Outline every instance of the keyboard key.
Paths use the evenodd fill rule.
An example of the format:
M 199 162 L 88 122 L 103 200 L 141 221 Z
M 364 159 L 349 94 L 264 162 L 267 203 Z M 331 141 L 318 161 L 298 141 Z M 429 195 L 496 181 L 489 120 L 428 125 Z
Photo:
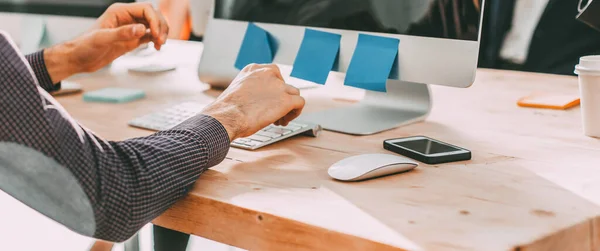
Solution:
M 236 141 L 235 141 L 231 143 L 232 146 L 243 147 L 241 148 L 248 147 L 252 147 L 250 146 L 249 146 L 243 143 L 240 143 Z
M 302 129 L 303 128 L 299 126 L 289 125 L 286 127 L 284 128 L 290 130 L 294 131 L 294 132 Z
M 304 124 L 297 123 L 291 122 L 290 121 L 289 126 L 297 126 L 303 128 L 308 127 L 308 125 Z
M 237 142 L 244 143 L 250 141 L 250 139 L 244 138 L 241 138 L 237 139 L 233 142 Z
M 237 139 L 232 142 L 233 143 L 237 143 L 242 144 L 249 141 L 248 139 L 244 138 L 239 138 L 241 139 Z
M 277 138 L 282 136 L 282 134 L 275 133 L 266 131 L 260 131 L 254 135 L 266 136 L 265 137 L 273 138 Z
M 271 137 L 267 137 L 259 135 L 253 135 L 247 138 L 247 139 L 256 141 L 261 142 L 267 142 L 273 139 Z
M 293 132 L 292 131 L 292 130 L 281 128 L 280 128 L 275 127 L 271 128 L 265 131 L 270 132 L 283 135 L 287 135 Z
M 264 143 L 261 142 L 252 140 L 251 141 L 244 143 L 246 145 L 250 147 L 255 147 L 260 145 Z

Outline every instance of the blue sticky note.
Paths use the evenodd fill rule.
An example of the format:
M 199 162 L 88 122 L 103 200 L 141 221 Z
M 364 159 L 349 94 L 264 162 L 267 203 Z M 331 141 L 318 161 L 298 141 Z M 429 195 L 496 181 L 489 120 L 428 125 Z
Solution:
M 235 63 L 235 67 L 240 70 L 249 64 L 255 63 L 260 64 L 268 64 L 273 62 L 276 48 L 276 43 L 273 37 L 265 30 L 259 27 L 253 23 L 249 23 L 247 29 L 247 30 L 240 49 Z
M 392 69 L 395 65 L 398 53 L 400 40 L 393 38 L 383 37 L 363 34 L 359 34 L 358 43 L 345 78 L 345 85 L 373 91 L 386 92 L 386 83 L 392 73 Z
M 310 29 L 306 29 L 302 43 L 296 58 L 294 64 L 291 76 L 320 84 L 325 84 L 330 72 L 333 68 L 338 58 L 340 48 L 341 36 L 342 35 Z
M 145 97 L 145 92 L 142 90 L 122 88 L 106 88 L 99 90 L 85 93 L 83 97 L 85 102 L 92 102 L 115 103 L 125 103 L 130 102 L 141 99 Z

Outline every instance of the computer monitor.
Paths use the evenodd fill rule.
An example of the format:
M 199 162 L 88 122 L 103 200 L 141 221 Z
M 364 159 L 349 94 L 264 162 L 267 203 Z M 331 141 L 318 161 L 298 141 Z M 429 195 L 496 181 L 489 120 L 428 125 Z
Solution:
M 208 22 L 204 38 L 205 46 L 199 68 L 199 77 L 213 86 L 230 82 L 239 72 L 234 66 L 248 23 L 253 22 L 273 35 L 278 41 L 278 49 L 273 63 L 292 65 L 299 50 L 306 27 L 342 34 L 338 71 L 345 72 L 348 68 L 360 33 L 391 37 L 400 39 L 396 79 L 387 80 L 387 93 L 368 91 L 362 101 L 352 106 L 301 115 L 301 119 L 320 124 L 326 129 L 356 135 L 369 135 L 423 120 L 428 116 L 432 106 L 429 85 L 439 85 L 466 88 L 473 84 L 476 72 L 483 15 L 484 0 L 215 0 L 212 18 Z

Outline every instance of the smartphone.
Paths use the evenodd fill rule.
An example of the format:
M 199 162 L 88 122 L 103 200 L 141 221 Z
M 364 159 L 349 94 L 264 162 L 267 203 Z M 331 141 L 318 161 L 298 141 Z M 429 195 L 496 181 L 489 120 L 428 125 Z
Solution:
M 471 158 L 471 151 L 460 147 L 456 146 L 423 136 L 415 136 L 406 138 L 392 139 L 384 141 L 384 147 L 385 149 L 396 153 L 419 161 L 428 164 L 438 164 L 461 161 L 470 160 Z

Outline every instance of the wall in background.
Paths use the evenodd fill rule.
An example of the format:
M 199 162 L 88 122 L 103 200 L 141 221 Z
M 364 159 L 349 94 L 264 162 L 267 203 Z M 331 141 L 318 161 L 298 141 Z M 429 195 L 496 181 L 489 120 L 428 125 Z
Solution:
M 43 16 L 46 23 L 47 33 L 51 41 L 60 42 L 69 40 L 83 33 L 93 25 L 94 19 L 87 18 L 71 17 L 49 16 Z M 32 30 L 27 29 L 25 25 L 28 18 L 35 16 L 40 17 L 39 15 L 4 13 L 0 13 L 0 30 L 4 30 L 8 32 L 16 43 L 20 45 L 23 40 L 31 34 L 27 34 L 27 32 Z
M 20 30 L 21 15 L 6 13 L 0 13 L 0 30 L 2 30 L 7 32 L 14 38 L 20 36 L 21 32 Z

